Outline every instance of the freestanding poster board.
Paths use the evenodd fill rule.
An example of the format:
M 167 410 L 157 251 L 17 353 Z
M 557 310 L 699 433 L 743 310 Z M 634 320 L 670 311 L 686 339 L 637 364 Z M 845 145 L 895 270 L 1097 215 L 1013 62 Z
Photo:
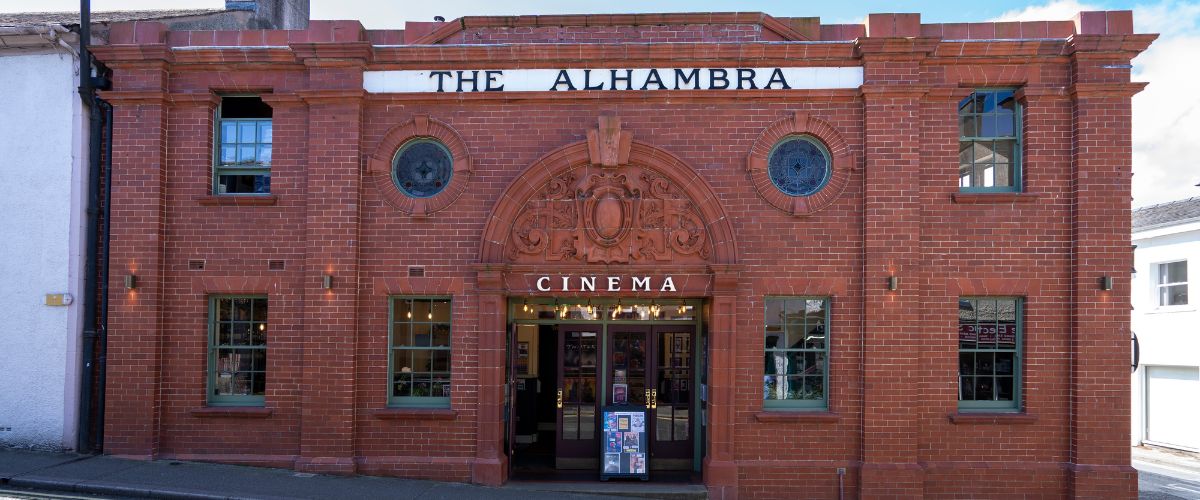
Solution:
M 601 462 L 602 466 L 600 478 L 604 482 L 610 478 L 638 478 L 644 481 L 649 480 L 647 422 L 647 409 L 643 406 L 623 405 L 605 406 L 602 411 L 602 419 Z

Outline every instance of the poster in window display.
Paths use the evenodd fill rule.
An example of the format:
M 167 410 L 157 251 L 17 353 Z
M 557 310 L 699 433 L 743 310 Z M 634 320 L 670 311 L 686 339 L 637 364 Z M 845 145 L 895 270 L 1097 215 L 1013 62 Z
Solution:
M 626 477 L 648 480 L 648 440 L 646 430 L 647 415 L 645 407 L 628 405 L 615 405 L 606 407 L 602 411 L 603 438 L 601 442 L 601 457 L 603 465 L 601 472 L 601 480 Z
M 613 404 L 620 405 L 628 403 L 628 388 L 627 384 L 613 384 Z

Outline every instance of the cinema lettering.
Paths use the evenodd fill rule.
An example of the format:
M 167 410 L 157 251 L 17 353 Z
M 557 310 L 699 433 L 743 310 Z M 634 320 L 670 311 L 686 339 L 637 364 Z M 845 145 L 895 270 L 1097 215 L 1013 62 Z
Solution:
M 636 292 L 640 291 L 677 292 L 673 278 L 669 276 L 664 277 L 661 281 L 654 281 L 650 276 L 635 277 L 605 276 L 607 277 L 584 276 L 576 277 L 564 276 L 553 278 L 549 276 L 542 276 L 537 279 L 535 284 L 538 291 L 545 292 L 555 291 L 570 292 L 590 292 L 603 291 L 610 292 L 631 291 Z
M 402 93 L 417 92 L 450 93 L 550 91 L 559 92 L 582 91 L 652 91 L 685 90 L 721 91 L 732 90 L 773 90 L 856 88 L 863 83 L 862 67 L 756 67 L 680 68 L 656 68 L 472 69 L 369 71 L 364 73 L 364 90 L 373 93 Z

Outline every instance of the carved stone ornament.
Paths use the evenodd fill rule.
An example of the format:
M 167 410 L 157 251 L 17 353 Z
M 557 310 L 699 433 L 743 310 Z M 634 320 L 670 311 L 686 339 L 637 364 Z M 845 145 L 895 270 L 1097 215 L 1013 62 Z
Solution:
M 586 166 L 555 176 L 534 198 L 528 201 L 516 219 L 506 252 L 509 261 L 519 263 L 552 261 L 582 263 L 604 263 L 705 262 L 710 257 L 711 246 L 705 226 L 694 204 L 664 176 L 646 167 L 624 166 L 614 170 Z
M 700 212 L 684 190 L 661 173 L 649 167 L 618 163 L 618 159 L 627 161 L 630 132 L 620 130 L 619 118 L 601 117 L 601 127 L 588 138 L 592 142 L 590 163 L 570 168 L 555 175 L 523 205 L 514 222 L 505 249 L 506 260 L 515 263 L 558 262 L 569 263 L 652 263 L 668 261 L 675 263 L 703 263 L 711 257 L 712 243 Z

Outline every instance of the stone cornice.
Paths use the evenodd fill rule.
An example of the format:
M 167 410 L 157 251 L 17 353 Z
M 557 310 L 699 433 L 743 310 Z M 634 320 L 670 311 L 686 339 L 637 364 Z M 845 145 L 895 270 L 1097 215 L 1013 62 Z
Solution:
M 1023 102 L 1051 99 L 1064 99 L 1068 97 L 1067 88 L 1063 86 L 1051 85 L 1028 85 L 1020 88 L 1015 92 L 1015 96 L 1018 101 Z
M 167 96 L 172 105 L 184 106 L 191 105 L 205 105 L 211 108 L 216 106 L 220 101 L 220 97 L 214 93 L 210 92 L 192 92 L 188 93 L 172 93 Z
M 757 24 L 778 35 L 786 41 L 807 41 L 807 37 L 772 16 L 759 12 L 726 12 L 720 13 L 617 14 L 581 15 L 513 16 L 466 16 L 447 23 L 413 41 L 413 45 L 431 45 L 471 28 L 506 27 L 542 27 L 546 26 L 563 27 L 664 25 L 707 24 Z
M 1070 95 L 1072 99 L 1107 97 L 1130 98 L 1145 88 L 1148 82 L 1117 82 L 1113 83 L 1077 83 L 1067 88 L 1066 92 Z
M 1125 53 L 1125 57 L 1131 58 L 1147 49 L 1152 42 L 1158 38 L 1158 34 L 1110 35 L 1082 35 L 1076 34 L 1067 39 L 1065 47 L 1065 53 L 1076 58 L 1084 58 L 1095 55 L 1086 53 Z
M 297 55 L 290 47 L 204 47 L 202 48 L 176 48 L 171 51 L 176 64 L 233 64 L 237 63 L 282 64 L 293 64 L 297 62 Z
M 116 105 L 145 104 L 152 104 L 165 105 L 169 103 L 171 95 L 163 91 L 153 90 L 130 90 L 128 91 L 100 91 L 99 94 L 101 98 L 110 103 Z
M 263 93 L 260 97 L 264 102 L 273 107 L 282 106 L 301 105 L 305 104 L 305 99 L 296 93 Z
M 923 59 L 936 50 L 940 42 L 940 38 L 925 37 L 903 38 L 872 38 L 868 37 L 855 40 L 856 54 L 864 59 L 875 60 L 900 60 Z
M 145 44 L 141 45 L 99 45 L 88 48 L 97 59 L 114 68 L 125 66 L 129 63 L 142 64 L 149 62 L 169 63 L 174 62 L 174 53 L 164 44 Z
M 366 91 L 359 89 L 337 89 L 335 90 L 307 90 L 299 91 L 295 94 L 305 102 L 309 104 L 352 103 L 360 102 L 366 97 Z
M 902 97 L 906 96 L 913 97 L 920 97 L 926 95 L 930 90 L 929 85 L 911 84 L 865 84 L 861 87 L 861 91 L 864 96 L 871 96 Z
M 368 42 L 330 42 L 328 43 L 292 43 L 290 47 L 296 58 L 308 66 L 350 66 L 361 65 L 373 58 L 373 46 Z
M 932 54 L 930 63 L 958 64 L 960 59 L 965 57 L 976 58 L 1003 59 L 1010 58 L 1023 60 L 1031 57 L 1060 57 L 1065 55 L 1066 40 L 1058 39 L 1048 39 L 1046 40 L 966 40 L 940 41 Z
M 756 66 L 794 66 L 801 60 L 804 66 L 858 66 L 853 42 L 816 44 L 800 43 L 699 43 L 625 44 L 527 44 L 375 47 L 371 70 L 422 68 L 459 68 L 468 63 L 471 69 L 504 68 L 519 64 L 524 68 L 553 68 L 568 63 L 575 68 L 600 68 L 645 63 L 693 64 L 699 66 L 751 65 Z

